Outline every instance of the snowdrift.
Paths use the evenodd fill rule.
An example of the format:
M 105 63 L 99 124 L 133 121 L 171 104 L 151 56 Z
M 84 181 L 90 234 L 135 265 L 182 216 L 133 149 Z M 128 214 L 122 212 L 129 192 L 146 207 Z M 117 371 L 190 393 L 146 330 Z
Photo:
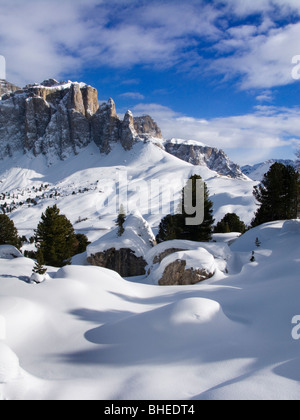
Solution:
M 223 256 L 230 257 L 228 273 L 217 271 L 214 277 L 198 285 L 181 287 L 162 287 L 146 284 L 148 279 L 127 282 L 114 272 L 99 267 L 69 266 L 59 270 L 49 267 L 50 279 L 39 285 L 27 283 L 34 262 L 25 258 L 0 259 L 0 394 L 3 399 L 75 399 L 273 399 L 298 399 L 300 390 L 300 341 L 292 338 L 292 319 L 300 313 L 299 296 L 300 292 L 299 269 L 300 221 L 281 221 L 264 225 L 246 233 L 229 248 L 226 244 L 208 244 L 207 252 L 213 252 L 213 247 L 224 245 Z M 261 242 L 260 248 L 255 248 L 255 241 L 258 236 Z M 249 262 L 254 249 L 256 262 Z

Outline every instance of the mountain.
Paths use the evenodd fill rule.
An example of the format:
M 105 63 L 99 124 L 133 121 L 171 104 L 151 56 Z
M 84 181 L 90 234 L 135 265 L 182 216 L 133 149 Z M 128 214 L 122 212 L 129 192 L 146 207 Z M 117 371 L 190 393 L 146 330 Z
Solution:
M 272 159 L 267 161 L 251 166 L 252 165 L 249 165 L 243 166 L 241 169 L 244 174 L 250 178 L 255 181 L 261 181 L 266 173 L 268 172 L 271 167 L 274 163 L 279 163 L 283 164 L 287 166 L 289 165 L 295 167 L 295 162 L 291 160 Z
M 17 152 L 30 153 L 35 156 L 46 155 L 48 164 L 52 164 L 56 159 L 63 160 L 70 156 L 78 154 L 81 150 L 89 144 L 94 143 L 98 146 L 100 152 L 106 154 L 110 153 L 113 144 L 120 143 L 125 150 L 130 150 L 136 141 L 146 141 L 152 138 L 158 138 L 157 145 L 176 157 L 194 165 L 206 166 L 210 169 L 231 178 L 243 178 L 244 176 L 238 165 L 234 164 L 223 151 L 196 142 L 173 139 L 168 141 L 164 140 L 160 129 L 150 116 L 133 117 L 132 113 L 128 110 L 122 121 L 117 114 L 115 102 L 111 99 L 99 106 L 97 89 L 83 83 L 71 82 L 58 82 L 52 78 L 39 84 L 28 85 L 22 89 L 6 83 L 6 94 L 2 96 L 0 104 L 0 159 L 11 157 Z
M 195 141 L 184 141 L 176 139 L 171 139 L 164 144 L 166 151 L 171 154 L 181 159 L 194 165 L 207 166 L 208 168 L 221 174 L 232 178 L 243 179 L 246 178 L 241 169 L 237 164 L 233 163 L 223 151 L 200 143 Z
M 161 220 L 165 215 L 175 211 L 184 185 L 191 175 L 199 174 L 207 183 L 214 206 L 214 215 L 217 223 L 227 212 L 236 212 L 247 225 L 252 220 L 256 207 L 252 191 L 256 183 L 244 176 L 222 151 L 195 142 L 173 139 L 168 141 L 164 139 L 160 129 L 150 116 L 134 117 L 129 110 L 121 120 L 117 114 L 113 99 L 99 105 L 97 90 L 83 83 L 69 82 L 60 82 L 50 79 L 40 84 L 29 85 L 22 89 L 2 96 L 0 103 L 0 211 L 10 214 L 21 234 L 31 237 L 45 209 L 55 203 L 74 225 L 76 231 L 86 233 L 92 243 L 113 227 L 121 204 L 125 205 L 129 212 L 138 210 L 156 232 Z
M 5 80 L 1 79 L 0 80 L 0 97 L 3 95 L 9 94 L 19 90 L 21 89 L 17 86 Z

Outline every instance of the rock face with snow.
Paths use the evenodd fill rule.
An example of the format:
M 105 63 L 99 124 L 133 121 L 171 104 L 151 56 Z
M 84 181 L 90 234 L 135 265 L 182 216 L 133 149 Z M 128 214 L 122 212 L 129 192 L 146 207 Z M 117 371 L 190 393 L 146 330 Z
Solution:
M 146 115 L 147 116 L 135 117 L 134 120 L 134 127 L 139 136 L 146 139 L 150 136 L 156 138 L 162 139 L 162 133 L 160 129 L 156 123 L 150 116 Z
M 185 161 L 194 165 L 206 166 L 210 169 L 217 172 L 222 175 L 234 178 L 244 179 L 245 177 L 241 169 L 237 164 L 233 163 L 223 151 L 209 146 L 204 145 L 195 141 L 187 141 L 176 139 L 171 139 L 164 144 L 166 151 L 171 154 Z
M 155 237 L 149 225 L 138 212 L 128 216 L 124 226 L 124 232 L 122 236 L 118 238 L 118 228 L 112 231 L 88 247 L 87 252 L 88 256 L 87 260 L 89 264 L 102 267 L 116 271 L 123 277 L 132 277 L 146 274 L 146 269 L 147 263 L 145 259 L 145 255 L 155 244 Z
M 0 98 L 2 95 L 9 94 L 18 90 L 20 90 L 21 89 L 17 86 L 5 80 L 1 79 L 0 80 Z
M 41 154 L 46 155 L 51 163 L 51 159 L 56 158 L 63 160 L 70 155 L 78 154 L 81 149 L 93 141 L 97 144 L 102 153 L 109 153 L 113 143 L 120 142 L 126 150 L 130 150 L 132 146 L 140 137 L 135 129 L 133 115 L 129 111 L 122 122 L 117 115 L 115 105 L 111 98 L 106 104 L 99 106 L 97 89 L 83 83 L 67 82 L 58 82 L 52 78 L 39 84 L 27 85 L 24 89 L 18 90 L 12 88 L 7 90 L 0 103 L 0 159 L 11 156 L 18 151 L 31 152 L 36 156 Z M 139 130 L 146 134 L 148 129 L 153 131 L 153 125 L 145 123 Z M 150 117 L 145 117 L 145 121 L 150 121 Z
M 204 166 L 223 175 L 233 178 L 246 178 L 238 166 L 231 161 L 223 151 L 196 142 L 173 139 L 165 142 L 160 129 L 153 119 L 147 115 L 135 118 L 129 110 L 121 121 L 117 114 L 115 102 L 111 99 L 99 106 L 98 93 L 96 89 L 84 83 L 70 82 L 58 82 L 52 78 L 39 84 L 28 85 L 22 89 L 4 81 L 0 81 L 0 95 L 2 94 L 0 102 L 0 160 L 12 156 L 17 152 L 25 153 L 31 153 L 35 156 L 45 155 L 49 165 L 58 160 L 64 160 L 69 156 L 78 155 L 83 148 L 93 142 L 98 146 L 101 153 L 109 154 L 114 144 L 120 143 L 126 151 L 131 150 L 134 144 L 139 141 L 157 140 L 156 145 L 171 154 L 191 164 Z

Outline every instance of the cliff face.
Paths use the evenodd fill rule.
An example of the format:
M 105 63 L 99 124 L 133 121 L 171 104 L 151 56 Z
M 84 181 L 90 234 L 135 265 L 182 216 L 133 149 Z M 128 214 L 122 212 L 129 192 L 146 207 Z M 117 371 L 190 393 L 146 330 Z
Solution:
M 194 165 L 206 166 L 210 169 L 217 172 L 222 175 L 241 179 L 246 178 L 239 166 L 231 161 L 225 153 L 221 150 L 195 142 L 176 140 L 178 139 L 173 139 L 166 142 L 164 145 L 167 152 L 185 161 Z
M 130 150 L 136 141 L 147 141 L 151 138 L 163 139 L 161 131 L 158 126 L 150 116 L 134 117 L 129 110 L 121 121 L 117 114 L 115 104 L 112 99 L 99 106 L 97 89 L 83 83 L 69 82 L 58 82 L 52 78 L 39 84 L 29 85 L 22 89 L 4 81 L 0 81 L 0 93 L 2 92 L 0 103 L 0 160 L 17 153 L 33 153 L 34 156 L 45 155 L 49 164 L 58 159 L 63 160 L 70 156 L 78 154 L 82 148 L 93 142 L 98 146 L 101 153 L 109 154 L 114 144 L 119 143 L 123 146 L 124 150 Z M 241 178 L 245 177 L 238 165 L 232 163 L 223 151 L 194 142 L 173 139 L 165 142 L 161 141 L 157 142 L 158 146 L 165 149 L 169 153 L 191 164 L 205 166 L 223 175 L 235 178 Z
M 0 97 L 5 94 L 8 94 L 16 91 L 21 89 L 19 87 L 13 84 L 6 81 L 7 80 L 0 79 Z
M 59 83 L 53 79 L 49 79 L 40 84 L 28 85 L 23 89 L 7 90 L 0 101 L 0 159 L 13 155 L 16 151 L 31 152 L 36 156 L 40 154 L 47 155 L 50 164 L 53 159 L 64 159 L 71 154 L 76 154 L 85 146 L 94 141 L 102 153 L 109 153 L 113 144 L 119 142 L 123 145 L 125 150 L 131 149 L 135 141 L 141 139 L 135 128 L 134 120 L 131 112 L 127 112 L 122 122 L 117 115 L 115 105 L 112 99 L 99 107 L 97 89 L 82 83 L 64 82 Z M 147 131 L 144 127 L 143 134 Z

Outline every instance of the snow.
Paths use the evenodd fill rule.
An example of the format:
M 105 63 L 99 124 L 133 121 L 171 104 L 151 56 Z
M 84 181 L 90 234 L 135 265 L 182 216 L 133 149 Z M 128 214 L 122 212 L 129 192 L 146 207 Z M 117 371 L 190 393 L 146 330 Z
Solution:
M 34 262 L 23 257 L 12 260 L 0 258 L 0 363 L 0 395 L 3 399 L 22 400 L 100 399 L 131 400 L 157 399 L 161 400 L 276 399 L 299 399 L 300 387 L 300 341 L 292 338 L 293 318 L 300 313 L 299 295 L 300 291 L 299 270 L 300 220 L 274 222 L 255 228 L 239 238 L 230 247 L 224 242 L 207 244 L 191 243 L 180 244 L 175 241 L 152 248 L 148 253 L 149 259 L 171 246 L 185 246 L 184 256 L 198 262 L 199 252 L 211 261 L 224 258 L 228 264 L 228 273 L 217 270 L 213 278 L 194 286 L 161 287 L 147 283 L 147 278 L 126 281 L 114 272 L 98 267 L 72 265 L 61 269 L 48 267 L 49 279 L 40 284 L 31 284 L 26 281 L 31 274 Z M 254 249 L 257 261 L 251 264 L 250 257 Z M 262 241 L 259 249 L 255 245 L 256 236 Z
M 22 255 L 20 251 L 14 247 L 10 245 L 0 245 L 0 258 L 5 259 L 12 259 L 22 257 Z
M 118 228 L 115 229 L 108 233 L 88 247 L 87 252 L 88 257 L 112 248 L 117 250 L 124 249 L 131 249 L 137 257 L 144 257 L 152 247 L 155 241 L 155 237 L 149 225 L 139 212 L 136 211 L 128 216 L 124 224 L 124 233 L 120 238 L 118 235 Z
M 236 212 L 246 224 L 250 223 L 257 208 L 252 194 L 255 181 L 225 178 L 205 167 L 196 167 L 175 157 L 170 155 L 150 141 L 136 143 L 131 151 L 125 151 L 120 144 L 112 145 L 112 152 L 108 155 L 100 155 L 98 147 L 92 143 L 76 156 L 69 156 L 64 162 L 58 161 L 48 166 L 46 157 L 20 154 L 1 162 L 0 177 L 0 205 L 5 203 L 16 208 L 10 215 L 20 233 L 28 237 L 32 236 L 40 220 L 41 215 L 47 207 L 56 204 L 74 225 L 77 232 L 86 234 L 92 243 L 114 228 L 120 205 L 128 205 L 128 213 L 138 210 L 156 234 L 161 220 L 165 215 L 176 212 L 182 189 L 191 175 L 198 174 L 206 181 L 214 207 L 214 215 L 217 223 L 228 212 Z M 28 203 L 27 200 L 35 200 L 36 204 Z M 48 186 L 39 192 L 41 185 Z M 1 199 L 1 193 L 5 193 L 5 199 Z M 75 223 L 82 218 L 83 222 Z

